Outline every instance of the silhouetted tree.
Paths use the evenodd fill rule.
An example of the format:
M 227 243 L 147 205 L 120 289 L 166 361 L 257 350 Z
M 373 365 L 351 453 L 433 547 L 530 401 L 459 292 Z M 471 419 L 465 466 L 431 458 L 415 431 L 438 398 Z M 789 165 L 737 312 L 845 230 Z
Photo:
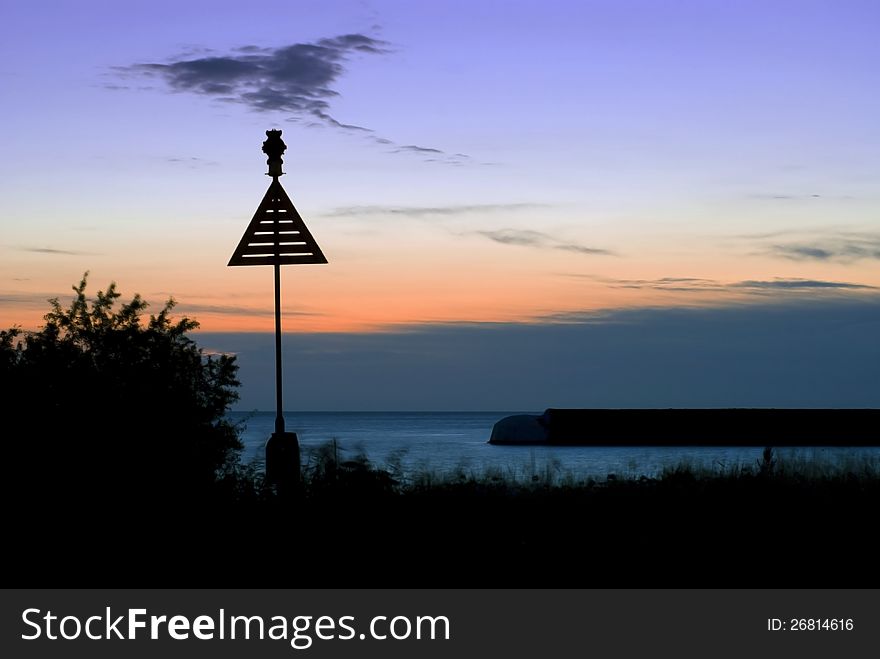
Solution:
M 199 324 L 185 317 L 172 321 L 173 299 L 157 314 L 141 319 L 148 304 L 138 295 L 118 306 L 119 294 L 114 283 L 91 299 L 86 296 L 87 272 L 74 290 L 74 300 L 65 309 L 56 297 L 40 331 L 26 332 L 16 328 L 0 332 L 0 379 L 7 454 L 15 456 L 14 467 L 23 477 L 25 500 L 66 506 L 73 502 L 92 504 L 117 498 L 116 503 L 131 503 L 134 509 L 163 500 L 207 495 L 218 476 L 235 464 L 241 446 L 236 428 L 223 417 L 238 395 L 235 356 L 205 354 L 187 334 Z

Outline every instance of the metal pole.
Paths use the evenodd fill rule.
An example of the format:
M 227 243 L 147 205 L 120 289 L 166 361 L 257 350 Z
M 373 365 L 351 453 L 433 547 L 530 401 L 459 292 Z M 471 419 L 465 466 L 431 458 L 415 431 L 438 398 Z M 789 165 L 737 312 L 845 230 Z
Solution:
M 276 262 L 274 265 L 274 291 L 275 313 L 275 343 L 276 373 L 276 409 L 275 432 L 280 434 L 285 432 L 283 413 L 282 386 L 282 364 L 281 341 L 281 315 L 280 292 L 280 264 Z

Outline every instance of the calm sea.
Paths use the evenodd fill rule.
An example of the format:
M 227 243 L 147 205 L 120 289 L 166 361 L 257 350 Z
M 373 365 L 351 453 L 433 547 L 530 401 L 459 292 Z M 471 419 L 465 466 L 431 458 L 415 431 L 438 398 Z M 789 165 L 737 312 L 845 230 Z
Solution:
M 761 457 L 761 448 L 721 447 L 702 448 L 684 447 L 583 447 L 495 446 L 487 443 L 494 423 L 505 416 L 532 412 L 452 412 L 430 413 L 380 412 L 293 412 L 285 414 L 286 429 L 297 433 L 305 462 L 317 447 L 335 440 L 342 460 L 364 454 L 376 465 L 398 462 L 406 472 L 430 471 L 442 474 L 461 469 L 468 473 L 482 474 L 488 469 L 500 469 L 508 478 L 527 479 L 534 475 L 552 474 L 553 478 L 624 476 L 655 476 L 665 469 L 685 462 L 697 467 L 725 470 L 756 463 Z M 243 425 L 244 462 L 263 463 L 265 442 L 274 430 L 274 413 L 230 413 L 230 419 Z M 807 448 L 778 450 L 782 459 L 796 459 L 830 467 L 863 454 L 876 463 L 880 458 L 880 449 Z

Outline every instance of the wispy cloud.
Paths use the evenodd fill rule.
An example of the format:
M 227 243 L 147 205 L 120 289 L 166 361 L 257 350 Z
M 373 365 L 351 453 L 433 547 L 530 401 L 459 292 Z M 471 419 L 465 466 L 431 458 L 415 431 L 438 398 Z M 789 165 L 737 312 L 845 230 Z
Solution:
M 817 227 L 810 229 L 788 229 L 734 236 L 735 239 L 754 244 L 755 254 L 775 256 L 790 260 L 847 263 L 852 263 L 863 260 L 880 260 L 880 233 L 835 227 Z
M 70 256 L 95 255 L 87 252 L 71 250 L 59 249 L 49 247 L 29 246 L 20 246 L 13 248 L 19 251 L 42 254 Z
M 822 195 L 818 194 L 779 193 L 762 193 L 760 194 L 753 194 L 749 195 L 749 198 L 763 200 L 794 200 L 817 199 L 822 197 Z
M 217 166 L 219 163 L 215 161 L 203 159 L 195 156 L 183 157 L 172 156 L 165 158 L 165 161 L 171 163 L 185 166 L 191 169 L 206 167 Z
M 539 231 L 504 228 L 506 229 L 475 231 L 474 233 L 485 237 L 500 244 L 531 247 L 545 249 L 553 249 L 574 252 L 587 255 L 615 255 L 612 251 L 606 249 L 587 246 L 564 241 Z
M 173 312 L 177 315 L 186 315 L 197 318 L 197 314 L 232 316 L 255 317 L 269 317 L 274 315 L 274 310 L 270 307 L 251 307 L 239 305 L 209 304 L 178 302 Z M 47 300 L 58 298 L 64 307 L 66 294 L 51 293 L 9 292 L 0 292 L 0 304 L 28 308 L 43 307 L 48 308 Z M 282 310 L 285 316 L 313 317 L 324 315 L 319 312 L 313 312 L 291 307 L 284 307 Z M 164 303 L 171 295 L 155 294 L 165 296 L 161 303 L 155 300 L 149 302 L 149 309 L 161 309 Z
M 699 278 L 683 277 L 669 277 L 654 279 L 618 279 L 601 277 L 593 275 L 570 274 L 567 276 L 595 280 L 614 288 L 631 289 L 645 289 L 682 292 L 701 292 L 709 290 L 716 290 L 722 287 L 721 283 L 715 280 Z
M 841 282 L 794 278 L 796 279 L 752 280 L 746 280 L 729 285 L 733 288 L 741 288 L 759 290 L 805 290 L 828 289 L 844 289 L 853 290 L 864 289 L 877 290 L 877 287 L 868 285 L 848 282 Z
M 35 307 L 47 307 L 47 301 L 52 298 L 57 297 L 57 294 L 47 293 L 28 293 L 6 292 L 0 292 L 0 304 L 16 305 L 30 308 Z
M 769 249 L 770 253 L 792 260 L 832 261 L 844 263 L 849 263 L 867 259 L 874 260 L 880 260 L 880 235 L 865 235 L 863 236 L 844 236 L 821 238 L 810 241 L 772 244 Z
M 397 148 L 397 151 L 406 151 L 425 154 L 443 154 L 444 152 L 440 150 L 435 148 L 423 147 L 415 145 L 404 145 Z
M 616 279 L 604 278 L 591 275 L 579 275 L 575 274 L 570 276 L 589 278 L 604 283 L 613 288 L 634 289 L 644 289 L 673 292 L 721 293 L 728 292 L 751 292 L 758 293 L 774 291 L 833 291 L 878 290 L 877 287 L 859 283 L 797 278 L 778 278 L 767 280 L 745 280 L 734 282 L 724 282 L 712 279 L 684 277 L 670 277 L 654 279 Z
M 475 213 L 490 213 L 504 211 L 520 211 L 546 207 L 546 204 L 528 203 L 503 203 L 499 204 L 471 204 L 436 206 L 411 206 L 373 205 L 338 207 L 321 215 L 325 217 L 349 217 L 386 215 L 415 217 L 436 216 L 451 216 Z
M 811 259 L 818 260 L 830 260 L 835 255 L 832 251 L 823 248 L 799 245 L 777 245 L 773 247 L 775 251 L 787 257 L 797 260 Z
M 179 303 L 175 308 L 176 312 L 184 314 L 196 314 L 200 313 L 216 315 L 249 316 L 256 316 L 261 317 L 274 315 L 274 310 L 270 308 L 260 308 L 230 305 L 221 305 L 190 303 Z M 282 310 L 285 316 L 318 316 L 322 314 L 315 312 L 309 312 L 291 308 L 283 308 Z
M 340 95 L 336 85 L 347 69 L 347 63 L 356 55 L 385 55 L 393 52 L 388 42 L 358 33 L 354 33 L 273 48 L 246 45 L 236 48 L 225 54 L 218 54 L 208 49 L 192 50 L 165 63 L 148 62 L 113 68 L 115 75 L 124 78 L 147 76 L 163 80 L 172 91 L 198 94 L 218 101 L 242 104 L 256 111 L 285 113 L 294 120 L 304 119 L 343 130 L 363 133 L 376 144 L 391 147 L 391 153 L 415 153 L 446 164 L 461 164 L 470 158 L 464 154 L 450 154 L 437 148 L 409 144 L 401 145 L 392 140 L 379 136 L 370 128 L 340 120 L 331 113 L 331 101 Z
M 308 115 L 341 128 L 360 128 L 339 121 L 330 115 L 330 99 L 339 95 L 334 85 L 345 70 L 345 64 L 355 52 L 373 55 L 389 53 L 388 43 L 360 34 L 348 34 L 307 43 L 298 43 L 273 49 L 245 46 L 224 55 L 209 53 L 194 57 L 192 53 L 167 63 L 141 63 L 115 69 L 122 74 L 142 74 L 162 78 L 173 90 L 196 93 L 221 100 L 242 103 L 256 110 L 286 112 L 298 115 Z

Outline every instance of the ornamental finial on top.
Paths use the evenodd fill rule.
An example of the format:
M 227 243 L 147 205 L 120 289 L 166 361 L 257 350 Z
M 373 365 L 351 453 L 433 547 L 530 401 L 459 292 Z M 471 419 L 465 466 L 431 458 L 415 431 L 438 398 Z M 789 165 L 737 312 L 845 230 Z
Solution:
M 283 131 L 276 129 L 266 131 L 267 139 L 263 142 L 262 151 L 268 156 L 267 161 L 269 168 L 268 174 L 274 178 L 280 177 L 283 173 L 281 169 L 283 162 L 282 157 L 287 147 L 281 138 L 282 132 Z

